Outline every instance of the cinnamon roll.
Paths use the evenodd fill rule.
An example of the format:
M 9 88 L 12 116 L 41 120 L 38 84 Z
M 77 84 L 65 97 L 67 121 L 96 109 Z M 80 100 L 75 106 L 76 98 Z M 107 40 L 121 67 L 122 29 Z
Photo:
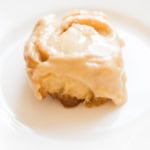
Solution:
M 126 80 L 121 49 L 122 47 L 122 43 L 117 33 L 108 21 L 106 16 L 102 12 L 96 11 L 78 10 L 80 11 L 74 11 L 69 13 L 62 18 L 58 17 L 55 15 L 51 14 L 38 20 L 31 35 L 25 45 L 24 54 L 28 76 L 33 87 L 34 92 L 37 98 L 43 99 L 49 95 L 55 99 L 59 99 L 64 106 L 71 107 L 78 105 L 79 103 L 83 103 L 87 106 L 97 106 L 103 104 L 108 101 L 112 101 L 114 104 L 119 105 L 123 104 L 126 100 Z

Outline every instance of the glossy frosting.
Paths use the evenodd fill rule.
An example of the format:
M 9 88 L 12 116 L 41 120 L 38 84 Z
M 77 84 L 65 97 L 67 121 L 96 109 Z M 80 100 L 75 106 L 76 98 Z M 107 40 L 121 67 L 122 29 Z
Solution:
M 126 98 L 126 92 L 125 83 L 126 81 L 123 64 L 121 51 L 122 43 L 116 32 L 112 28 L 107 22 L 104 23 L 108 25 L 110 29 L 110 33 L 106 34 L 101 33 L 92 26 L 82 23 L 72 23 L 67 29 L 63 30 L 61 25 L 60 27 L 60 21 L 54 15 L 50 15 L 39 20 L 31 36 L 26 45 L 25 50 L 25 56 L 27 63 L 27 67 L 28 73 L 34 87 L 36 94 L 39 98 L 43 97 L 39 90 L 41 86 L 45 86 L 45 88 L 53 93 L 60 89 L 59 88 L 60 84 L 65 84 L 65 88 L 64 92 L 78 98 L 89 100 L 87 93 L 93 93 L 95 98 L 101 97 L 105 97 L 111 99 L 115 104 L 119 105 L 125 102 Z M 62 82 L 52 82 L 55 80 L 62 80 Z

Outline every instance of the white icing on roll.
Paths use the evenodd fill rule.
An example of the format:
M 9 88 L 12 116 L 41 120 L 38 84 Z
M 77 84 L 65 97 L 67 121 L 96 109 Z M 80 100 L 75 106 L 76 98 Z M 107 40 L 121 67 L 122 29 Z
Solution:
M 42 85 L 43 79 L 49 75 L 57 75 L 60 79 L 62 78 L 74 86 L 76 89 L 79 88 L 77 96 L 74 92 L 72 95 L 78 98 L 84 98 L 82 93 L 86 93 L 87 89 L 93 93 L 95 98 L 101 97 L 105 97 L 111 99 L 115 104 L 120 105 L 126 101 L 126 92 L 125 83 L 126 81 L 123 64 L 121 50 L 121 45 L 120 40 L 117 34 L 111 26 L 107 22 L 103 16 L 99 13 L 94 12 L 93 14 L 89 12 L 84 11 L 78 14 L 72 14 L 72 16 L 67 17 L 60 21 L 53 15 L 48 16 L 41 19 L 37 24 L 31 36 L 26 45 L 25 50 L 25 56 L 27 63 L 27 68 L 29 76 L 36 92 L 38 97 L 42 97 L 39 91 Z M 72 80 L 79 84 L 77 85 L 69 80 Z M 65 88 L 68 88 L 69 84 L 67 83 Z M 78 85 L 83 85 L 81 89 Z M 51 92 L 54 89 L 50 88 Z M 103 31 L 106 29 L 106 32 Z M 76 20 L 72 19 L 76 18 Z M 100 23 L 97 25 L 96 23 Z

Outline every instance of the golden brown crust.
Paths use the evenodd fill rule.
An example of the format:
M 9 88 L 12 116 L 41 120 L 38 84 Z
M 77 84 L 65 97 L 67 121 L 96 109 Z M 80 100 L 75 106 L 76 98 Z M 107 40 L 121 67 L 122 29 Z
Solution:
M 62 103 L 64 107 L 74 107 L 78 105 L 79 105 L 79 104 L 84 102 L 85 104 L 85 106 L 89 107 L 98 106 L 102 105 L 109 101 L 111 101 L 111 99 L 105 98 L 99 97 L 101 98 L 94 98 L 89 101 L 85 101 L 84 99 L 79 99 L 75 97 L 71 97 L 70 95 L 61 95 L 58 93 L 52 93 L 54 94 L 49 94 L 52 98 L 57 99 Z
M 74 107 L 78 105 L 84 101 L 84 99 L 79 99 L 75 97 L 71 97 L 70 95 L 61 95 L 57 93 L 52 93 L 54 94 L 50 94 L 51 97 L 55 99 L 57 99 L 62 103 L 64 107 Z
M 89 16 L 85 15 L 81 15 L 79 12 L 79 15 L 75 14 L 77 15 L 65 17 L 64 21 L 63 19 L 62 27 L 62 31 L 65 32 L 71 25 L 75 23 L 83 25 L 87 25 L 93 27 L 95 30 L 101 34 L 106 35 L 110 35 L 112 33 L 112 29 L 110 27 L 102 18 L 95 17 L 92 15 Z

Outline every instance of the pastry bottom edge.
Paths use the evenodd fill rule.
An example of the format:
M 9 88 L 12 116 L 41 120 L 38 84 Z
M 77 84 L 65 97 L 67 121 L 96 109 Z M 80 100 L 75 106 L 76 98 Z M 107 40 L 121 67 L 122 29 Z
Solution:
M 69 108 L 74 107 L 80 104 L 80 103 L 84 103 L 85 105 L 85 106 L 89 107 L 98 106 L 102 105 L 108 102 L 109 101 L 113 101 L 109 98 L 101 97 L 91 99 L 90 101 L 86 101 L 85 99 L 80 99 L 76 97 L 73 97 L 69 95 L 60 95 L 57 93 L 51 93 L 48 95 L 54 99 L 59 100 L 63 106 Z

